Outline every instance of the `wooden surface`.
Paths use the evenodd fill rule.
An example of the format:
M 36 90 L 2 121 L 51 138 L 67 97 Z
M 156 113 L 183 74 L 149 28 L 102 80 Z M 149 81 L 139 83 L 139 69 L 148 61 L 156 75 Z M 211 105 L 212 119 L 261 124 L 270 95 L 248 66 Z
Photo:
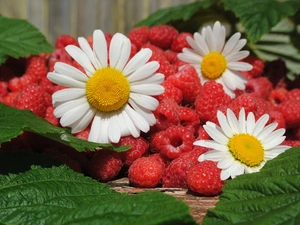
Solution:
M 197 196 L 190 193 L 185 189 L 177 188 L 164 188 L 146 189 L 131 187 L 130 188 L 128 178 L 122 178 L 106 183 L 113 189 L 119 192 L 122 192 L 130 194 L 134 194 L 142 192 L 146 190 L 153 190 L 162 192 L 166 194 L 169 194 L 181 200 L 190 206 L 191 210 L 190 211 L 191 214 L 199 224 L 201 224 L 205 215 L 206 215 L 208 209 L 214 207 L 218 200 L 218 197 L 207 197 Z
M 58 36 L 62 34 L 69 34 L 75 37 L 81 36 L 85 37 L 92 34 L 93 30 L 100 29 L 107 33 L 107 32 L 112 33 L 120 32 L 126 35 L 130 29 L 131 30 L 136 23 L 145 18 L 150 14 L 160 9 L 172 6 L 193 2 L 196 0 L 0 0 L 0 14 L 7 17 L 26 19 L 34 25 L 45 35 L 49 42 L 53 44 Z

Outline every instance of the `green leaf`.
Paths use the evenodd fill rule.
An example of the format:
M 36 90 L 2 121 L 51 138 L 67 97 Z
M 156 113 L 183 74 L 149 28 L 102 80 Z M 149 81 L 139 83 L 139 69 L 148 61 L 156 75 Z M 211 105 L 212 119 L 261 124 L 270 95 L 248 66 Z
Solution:
M 161 24 L 167 24 L 173 21 L 181 20 L 186 21 L 187 21 L 196 13 L 199 8 L 207 8 L 211 6 L 214 2 L 214 0 L 200 0 L 189 4 L 170 7 L 163 9 L 157 11 L 153 13 L 145 19 L 139 22 L 135 25 L 136 27 L 143 26 L 148 26 L 148 27 Z
M 38 54 L 42 52 L 49 52 L 53 51 L 53 47 L 48 43 L 43 35 L 37 28 L 32 25 L 27 21 L 22 19 L 8 18 L 4 17 L 0 15 L 0 64 L 4 63 L 9 55 L 14 58 L 24 57 L 31 55 Z
M 219 201 L 214 209 L 209 210 L 204 220 L 203 225 L 217 224 L 228 225 L 232 224 L 247 225 L 295 225 L 300 224 L 300 215 L 299 211 L 300 207 L 300 148 L 290 148 L 274 159 L 270 161 L 257 173 L 241 175 L 232 180 L 227 181 L 219 198 Z
M 79 139 L 75 137 L 71 134 L 69 129 L 57 127 L 53 125 L 47 121 L 37 116 L 28 110 L 19 110 L 0 103 L 0 144 L 9 141 L 14 138 L 26 131 L 32 132 L 46 137 L 53 140 L 57 141 L 71 147 L 79 151 L 85 151 L 86 149 L 93 150 L 96 148 L 109 148 L 114 150 L 120 152 L 128 150 L 131 146 L 124 146 L 116 147 L 110 144 L 101 144 L 87 141 Z
M 107 185 L 75 172 L 65 166 L 48 168 L 34 167 L 30 171 L 17 175 L 0 176 L 0 224 L 27 224 L 36 225 L 43 224 L 47 225 L 60 224 L 84 224 L 129 225 L 157 225 L 177 224 L 188 225 L 195 225 L 196 223 L 193 218 L 189 213 L 189 207 L 184 203 L 169 195 L 158 192 L 146 192 L 135 195 L 128 195 L 123 193 L 119 193 L 111 189 Z
M 253 0 L 249 1 L 231 0 L 221 0 L 224 4 L 225 10 L 231 10 L 239 18 L 241 23 L 244 27 L 250 41 L 254 43 L 259 40 L 262 35 L 267 33 L 280 21 L 284 18 L 294 15 L 298 11 L 300 7 L 300 2 L 297 0 L 282 1 L 274 0 Z

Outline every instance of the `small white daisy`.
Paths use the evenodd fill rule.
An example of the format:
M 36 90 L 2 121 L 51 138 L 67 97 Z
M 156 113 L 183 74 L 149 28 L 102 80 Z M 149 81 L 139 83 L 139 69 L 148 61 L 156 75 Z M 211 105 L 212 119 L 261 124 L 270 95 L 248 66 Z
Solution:
M 70 45 L 65 48 L 69 55 L 75 59 L 84 69 L 85 73 L 68 64 L 57 62 L 54 67 L 54 72 L 49 72 L 47 76 L 53 83 L 68 87 L 53 94 L 54 115 L 59 118 L 62 126 L 71 128 L 73 134 L 83 130 L 91 124 L 91 128 L 88 140 L 100 143 L 117 143 L 121 136 L 131 135 L 138 138 L 140 131 L 147 132 L 156 121 L 152 111 L 156 109 L 159 103 L 153 96 L 161 94 L 165 91 L 161 84 L 164 79 L 164 74 L 154 73 L 159 67 L 159 63 L 155 61 L 148 62 L 152 54 L 151 49 L 143 49 L 136 54 L 133 58 L 129 60 L 131 48 L 131 42 L 127 37 L 119 33 L 114 34 L 108 53 L 107 46 L 104 34 L 101 30 L 95 30 L 93 34 L 93 47 L 92 49 L 85 38 L 78 38 L 80 48 Z
M 239 71 L 250 71 L 253 67 L 248 63 L 239 61 L 241 60 L 249 55 L 249 51 L 244 50 L 240 51 L 246 45 L 246 39 L 240 39 L 242 33 L 236 32 L 225 44 L 226 34 L 225 26 L 221 26 L 220 21 L 214 22 L 213 29 L 209 26 L 205 27 L 201 30 L 201 34 L 197 32 L 193 34 L 194 39 L 190 37 L 187 37 L 187 41 L 192 48 L 184 48 L 181 53 L 177 54 L 179 59 L 194 66 L 200 78 L 202 84 L 210 80 L 214 80 L 217 82 L 222 84 L 224 91 L 232 98 L 236 97 L 235 96 L 234 90 L 239 89 L 244 91 L 247 80 Z
M 245 111 L 243 107 L 239 113 L 239 117 L 238 120 L 232 111 L 233 110 L 227 109 L 227 117 L 220 111 L 218 111 L 217 116 L 220 126 L 217 125 L 211 122 L 207 122 L 204 128 L 213 140 L 203 140 L 195 141 L 193 145 L 196 145 L 210 148 L 213 149 L 201 155 L 198 160 L 201 162 L 205 160 L 211 160 L 219 163 L 216 165 L 222 170 L 220 175 L 222 180 L 228 179 L 229 177 L 234 178 L 240 174 L 257 172 L 264 166 L 267 161 L 272 159 L 290 147 L 281 145 L 285 138 L 283 135 L 285 133 L 285 129 L 276 129 L 278 123 L 272 123 L 266 126 L 265 126 L 269 119 L 269 115 L 265 114 L 256 121 L 253 113 L 251 111 L 245 119 Z

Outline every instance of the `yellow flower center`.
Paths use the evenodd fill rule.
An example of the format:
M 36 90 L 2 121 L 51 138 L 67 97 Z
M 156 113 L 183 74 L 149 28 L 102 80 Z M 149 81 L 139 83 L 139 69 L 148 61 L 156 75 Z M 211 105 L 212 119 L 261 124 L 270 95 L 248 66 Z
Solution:
M 130 84 L 122 72 L 116 69 L 107 67 L 107 68 L 98 69 L 86 83 L 86 97 L 88 102 L 95 108 L 101 111 L 108 112 L 117 110 L 124 106 L 127 102 L 129 97 L 130 91 Z
M 201 69 L 203 76 L 207 78 L 208 79 L 213 80 L 217 79 L 222 76 L 222 75 L 226 69 L 227 65 L 227 62 L 224 56 L 221 54 L 217 52 L 211 52 L 204 56 L 204 57 L 201 64 Z
M 260 165 L 264 158 L 264 150 L 262 145 L 260 141 L 255 137 L 251 135 L 247 134 L 237 134 L 230 138 L 228 145 L 230 151 L 235 159 L 239 160 L 242 163 L 250 167 L 254 167 Z

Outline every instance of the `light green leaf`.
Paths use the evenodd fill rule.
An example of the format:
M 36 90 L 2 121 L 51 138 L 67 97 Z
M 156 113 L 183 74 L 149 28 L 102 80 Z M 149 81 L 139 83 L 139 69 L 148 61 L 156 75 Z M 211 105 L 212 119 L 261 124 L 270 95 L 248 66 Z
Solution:
M 232 180 L 227 181 L 219 198 L 219 201 L 214 209 L 209 210 L 204 220 L 203 225 L 210 225 L 220 224 L 229 225 L 233 224 L 244 225 L 295 225 L 300 224 L 300 148 L 290 148 L 274 159 L 270 161 L 257 173 L 241 175 Z
M 221 0 L 224 4 L 225 10 L 231 10 L 239 18 L 241 23 L 244 27 L 250 41 L 254 43 L 259 40 L 262 35 L 267 33 L 279 22 L 284 18 L 294 15 L 298 11 L 300 7 L 300 2 L 297 0 L 282 1 L 274 0 L 253 0 L 249 1 L 231 0 Z
M 4 63 L 8 55 L 14 58 L 18 58 L 41 53 L 42 52 L 49 52 L 53 51 L 53 47 L 49 44 L 43 35 L 38 29 L 25 20 L 12 18 L 7 18 L 0 15 L 0 64 Z
M 29 171 L 25 173 L 17 175 L 0 176 L 0 224 L 15 224 L 13 225 L 26 224 L 36 225 L 43 224 L 48 225 L 59 224 L 83 224 L 96 225 L 100 224 L 113 225 L 141 225 L 165 225 L 170 224 L 195 225 L 196 223 L 193 218 L 189 213 L 189 207 L 184 203 L 169 195 L 158 192 L 147 192 L 135 195 L 128 195 L 123 193 L 119 193 L 111 189 L 107 185 L 75 172 L 65 166 L 48 168 L 34 167 Z
M 116 147 L 110 144 L 101 144 L 87 141 L 79 139 L 75 137 L 71 134 L 69 129 L 57 127 L 53 125 L 47 121 L 35 115 L 31 111 L 25 110 L 19 110 L 0 103 L 0 144 L 9 141 L 14 138 L 26 131 L 32 132 L 46 137 L 53 140 L 57 141 L 71 147 L 79 151 L 85 151 L 86 149 L 93 150 L 96 148 L 109 148 L 119 152 L 128 150 L 131 146 L 124 146 Z

